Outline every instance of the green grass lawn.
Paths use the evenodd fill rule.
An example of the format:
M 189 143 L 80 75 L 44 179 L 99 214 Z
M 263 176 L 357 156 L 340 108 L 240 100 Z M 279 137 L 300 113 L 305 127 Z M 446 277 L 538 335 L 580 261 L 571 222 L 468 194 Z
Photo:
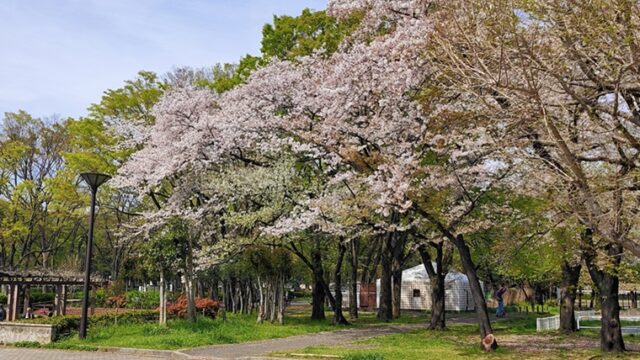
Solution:
M 256 340 L 283 337 L 314 332 L 331 330 L 335 328 L 327 321 L 312 322 L 294 318 L 290 318 L 285 326 L 267 323 L 263 324 L 256 324 L 254 316 L 230 314 L 226 321 L 201 318 L 195 323 L 187 320 L 170 320 L 165 328 L 154 323 L 144 324 L 130 324 L 101 327 L 89 329 L 88 338 L 84 341 L 80 340 L 76 335 L 55 343 L 55 347 L 69 348 L 73 345 L 84 346 L 90 345 L 97 346 L 122 347 L 156 349 L 176 349 L 200 346 L 204 345 L 236 343 Z
M 308 307 L 303 308 L 291 307 L 285 319 L 285 325 L 267 323 L 257 324 L 255 315 L 233 314 L 227 314 L 226 322 L 220 319 L 213 320 L 206 318 L 199 318 L 196 323 L 185 320 L 169 320 L 166 328 L 155 323 L 131 324 L 124 324 L 89 328 L 87 340 L 80 340 L 77 335 L 70 336 L 48 346 L 56 348 L 68 348 L 90 350 L 99 347 L 117 347 L 159 349 L 177 349 L 208 345 L 236 343 L 284 337 L 326 331 L 332 331 L 361 326 L 405 323 L 426 322 L 426 313 L 406 315 L 391 323 L 381 323 L 376 320 L 374 313 L 365 313 L 351 326 L 335 326 L 331 324 L 331 320 L 315 321 L 310 320 Z M 328 318 L 333 313 L 327 312 Z
M 598 334 L 594 331 L 584 331 L 568 337 L 555 332 L 537 333 L 535 327 L 535 318 L 549 315 L 511 313 L 508 319 L 494 320 L 493 325 L 500 347 L 495 353 L 487 354 L 480 351 L 478 329 L 474 322 L 475 313 L 447 314 L 450 320 L 449 329 L 443 332 L 420 330 L 374 338 L 336 347 L 311 347 L 287 353 L 273 354 L 289 356 L 293 353 L 332 355 L 351 360 L 382 360 L 461 359 L 491 358 L 504 359 L 574 359 L 601 358 L 598 349 Z M 170 320 L 165 328 L 153 323 L 140 323 L 96 326 L 90 327 L 87 339 L 82 341 L 75 335 L 49 345 L 49 347 L 85 350 L 92 350 L 102 347 L 121 347 L 171 350 L 209 345 L 237 343 L 367 326 L 406 323 L 427 323 L 428 313 L 406 313 L 398 320 L 388 323 L 382 323 L 376 320 L 374 312 L 362 312 L 359 319 L 350 326 L 333 326 L 330 319 L 319 321 L 310 321 L 308 306 L 291 306 L 287 311 L 285 325 L 265 323 L 256 324 L 254 315 L 228 314 L 226 320 L 201 318 L 195 323 L 185 320 Z M 640 345 L 640 337 L 624 337 L 627 344 Z M 626 354 L 620 358 L 638 358 L 640 353 Z M 329 318 L 332 312 L 326 311 Z
M 536 315 L 512 314 L 510 319 L 502 320 L 492 323 L 500 346 L 495 353 L 486 354 L 479 349 L 478 326 L 471 324 L 458 324 L 450 325 L 447 331 L 439 331 L 418 330 L 406 333 L 382 336 L 337 347 L 310 347 L 286 353 L 276 353 L 272 355 L 287 356 L 299 353 L 306 354 L 308 358 L 314 359 L 312 355 L 334 355 L 343 359 L 364 360 L 415 360 L 438 359 L 563 359 L 638 358 L 638 352 L 619 356 L 602 356 L 597 347 L 598 341 L 596 333 L 589 332 L 568 336 L 564 336 L 555 332 L 537 333 L 535 327 Z M 640 343 L 640 338 L 630 336 L 625 338 L 627 344 Z

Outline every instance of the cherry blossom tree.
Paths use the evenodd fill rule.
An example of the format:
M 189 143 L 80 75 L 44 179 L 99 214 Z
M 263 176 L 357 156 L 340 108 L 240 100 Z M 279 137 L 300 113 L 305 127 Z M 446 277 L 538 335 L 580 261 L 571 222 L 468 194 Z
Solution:
M 485 92 L 485 87 L 470 87 L 478 77 L 468 67 L 450 69 L 457 49 L 448 43 L 446 30 L 455 30 L 455 22 L 426 1 L 330 1 L 329 13 L 339 17 L 361 11 L 361 26 L 332 53 L 321 52 L 289 60 L 274 59 L 252 73 L 242 85 L 221 94 L 189 85 L 172 87 L 154 108 L 156 122 L 145 135 L 144 146 L 121 170 L 117 183 L 149 195 L 159 209 L 146 215 L 150 230 L 177 216 L 190 220 L 199 228 L 198 242 L 203 244 L 200 262 L 210 265 L 262 237 L 285 239 L 292 234 L 311 234 L 315 242 L 310 260 L 295 242 L 284 243 L 310 267 L 317 280 L 314 290 L 324 292 L 334 305 L 336 322 L 342 322 L 337 288 L 335 298 L 324 281 L 320 241 L 324 237 L 337 238 L 339 261 L 345 253 L 345 246 L 365 227 L 382 242 L 382 302 L 379 316 L 386 321 L 395 315 L 391 293 L 399 294 L 402 259 L 406 256 L 407 237 L 429 236 L 435 246 L 438 262 L 436 280 L 446 273 L 445 241 L 456 246 L 471 286 L 482 338 L 492 333 L 482 288 L 465 237 L 491 225 L 481 213 L 505 211 L 485 200 L 497 185 L 510 187 L 523 183 L 522 169 L 526 160 L 508 116 L 494 116 L 494 112 L 507 113 L 500 92 Z M 432 322 L 444 327 L 444 311 L 435 312 Z M 341 280 L 338 266 L 334 275 L 337 287 Z M 304 182 L 306 170 L 316 180 Z M 430 264 L 429 253 L 422 250 L 423 259 Z M 442 281 L 434 281 L 434 286 L 444 286 Z M 444 291 L 434 292 L 434 297 L 442 296 Z M 392 276 L 397 288 L 391 290 Z
M 428 82 L 432 75 L 425 53 L 432 27 L 427 15 L 428 5 L 422 2 L 343 2 L 335 9 L 338 13 L 356 8 L 368 10 L 363 21 L 363 29 L 357 36 L 365 37 L 367 29 L 383 30 L 381 35 L 369 42 L 346 42 L 342 51 L 325 60 L 316 61 L 306 78 L 313 85 L 299 87 L 297 103 L 306 103 L 288 124 L 299 127 L 294 132 L 302 138 L 340 156 L 341 161 L 355 169 L 358 177 L 367 182 L 378 204 L 378 210 L 384 217 L 413 210 L 431 223 L 461 251 L 464 267 L 470 277 L 479 315 L 482 337 L 492 332 L 481 288 L 466 243 L 456 229 L 466 232 L 483 224 L 464 222 L 494 182 L 505 176 L 509 165 L 497 151 L 500 147 L 498 139 L 505 132 L 485 121 L 471 118 L 467 126 L 461 126 L 473 109 L 465 106 L 465 98 L 430 97 Z M 442 205 L 438 214 L 426 210 L 422 203 L 431 201 L 428 193 L 451 192 L 450 201 Z
M 512 136 L 504 147 L 512 147 L 514 158 L 527 162 L 527 173 L 520 178 L 520 190 L 551 188 L 556 190 L 565 204 L 571 204 L 571 213 L 582 225 L 582 255 L 602 299 L 601 347 L 605 351 L 623 351 L 624 344 L 620 330 L 617 271 L 625 248 L 638 256 L 636 211 L 637 205 L 638 121 L 638 3 L 633 1 L 580 3 L 525 1 L 506 4 L 489 1 L 472 1 L 444 7 L 439 13 L 439 26 L 434 39 L 434 57 L 441 59 L 443 80 L 462 93 L 473 94 L 479 115 L 488 117 L 510 129 Z

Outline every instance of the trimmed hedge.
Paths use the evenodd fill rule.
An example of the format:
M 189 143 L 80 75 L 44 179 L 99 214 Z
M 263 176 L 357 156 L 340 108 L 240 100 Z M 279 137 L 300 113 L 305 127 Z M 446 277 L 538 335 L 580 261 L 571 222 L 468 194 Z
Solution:
M 55 294 L 53 293 L 44 293 L 38 290 L 33 290 L 33 288 L 30 292 L 30 302 L 33 303 L 39 303 L 48 302 L 52 303 L 54 302 Z
M 138 310 L 136 311 L 128 311 L 120 313 L 111 313 L 89 316 L 89 327 L 94 326 L 102 327 L 118 324 L 144 323 L 158 321 L 159 315 L 157 311 L 151 310 Z M 78 331 L 81 317 L 78 315 L 67 315 L 65 316 L 43 317 L 39 318 L 20 320 L 20 322 L 40 324 L 47 324 L 54 325 L 56 329 L 56 340 L 60 338 L 71 334 Z
M 55 297 L 55 293 L 44 293 L 39 290 L 35 289 L 30 289 L 30 301 L 33 305 L 33 303 L 44 303 L 48 302 L 53 303 Z M 0 292 L 0 303 L 7 305 L 7 295 Z

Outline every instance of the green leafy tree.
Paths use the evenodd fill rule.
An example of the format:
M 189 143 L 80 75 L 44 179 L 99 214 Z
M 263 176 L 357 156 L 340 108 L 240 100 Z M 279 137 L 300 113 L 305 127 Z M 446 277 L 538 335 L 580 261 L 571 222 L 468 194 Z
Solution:
M 263 35 L 261 51 L 264 58 L 274 57 L 285 60 L 294 60 L 299 57 L 312 54 L 316 50 L 323 49 L 328 55 L 334 53 L 347 35 L 354 31 L 362 18 L 362 14 L 357 12 L 342 20 L 327 15 L 325 11 L 313 11 L 306 9 L 299 15 L 294 17 L 290 16 L 274 16 L 273 23 L 264 25 L 262 33 Z
M 73 245 L 80 239 L 79 222 L 82 216 L 83 198 L 77 194 L 73 185 L 74 179 L 64 168 L 63 154 L 69 147 L 67 130 L 63 124 L 51 123 L 35 118 L 23 111 L 13 113 L 6 113 L 2 125 L 2 136 L 0 140 L 0 208 L 2 208 L 0 234 L 0 265 L 10 268 L 36 266 L 44 268 L 50 268 L 57 264 L 55 256 Z
M 124 86 L 120 88 L 107 90 L 99 103 L 91 105 L 88 110 L 90 118 L 97 119 L 109 124 L 116 120 L 140 124 L 149 125 L 153 124 L 155 120 L 152 114 L 153 107 L 164 92 L 168 86 L 165 82 L 161 81 L 155 73 L 147 71 L 140 71 L 135 79 L 126 81 Z

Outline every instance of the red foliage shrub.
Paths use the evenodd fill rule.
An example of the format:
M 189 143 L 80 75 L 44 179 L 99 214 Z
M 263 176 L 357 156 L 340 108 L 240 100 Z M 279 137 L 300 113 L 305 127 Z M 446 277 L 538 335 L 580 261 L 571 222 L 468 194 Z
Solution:
M 33 312 L 34 316 L 39 317 L 37 316 L 44 317 L 48 317 L 51 315 L 51 311 L 47 308 L 42 308 Z
M 206 316 L 213 318 L 215 318 L 220 306 L 220 302 L 207 298 L 197 298 L 195 302 L 196 310 Z M 175 303 L 167 304 L 167 312 L 176 316 L 180 318 L 184 318 L 187 313 L 187 299 L 185 295 L 181 295 L 176 301 Z
M 107 298 L 105 304 L 110 307 L 120 308 L 124 308 L 126 304 L 126 299 L 125 295 L 115 295 Z

